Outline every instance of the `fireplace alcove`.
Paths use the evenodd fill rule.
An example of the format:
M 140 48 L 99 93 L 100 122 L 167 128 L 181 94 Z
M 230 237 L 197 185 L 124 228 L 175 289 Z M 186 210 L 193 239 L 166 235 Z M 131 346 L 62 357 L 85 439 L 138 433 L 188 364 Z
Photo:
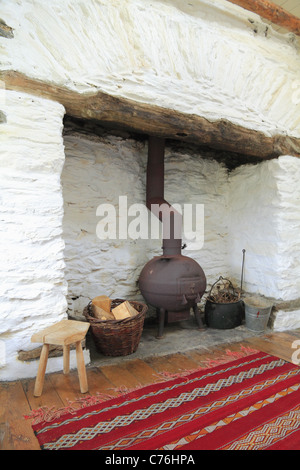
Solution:
M 65 245 L 66 279 L 68 283 L 68 314 L 73 318 L 82 318 L 82 312 L 89 300 L 97 295 L 106 294 L 113 298 L 130 298 L 134 300 L 143 300 L 138 285 L 139 275 L 144 265 L 153 257 L 161 254 L 161 240 L 151 240 L 149 230 L 143 240 L 144 231 L 137 239 L 131 239 L 128 233 L 120 239 L 117 229 L 115 239 L 100 240 L 97 236 L 97 207 L 101 204 L 113 204 L 117 217 L 122 216 L 119 198 L 124 196 L 128 198 L 125 210 L 132 204 L 145 204 L 146 173 L 148 136 L 123 129 L 110 129 L 94 121 L 78 120 L 66 115 L 64 122 L 64 142 L 66 159 L 62 173 L 64 208 L 63 230 Z M 293 157 L 281 157 L 265 161 L 258 157 L 223 151 L 181 141 L 169 139 L 166 146 L 165 167 L 165 186 L 168 200 L 181 204 L 204 204 L 204 242 L 201 249 L 193 249 L 193 242 L 183 239 L 183 244 L 187 245 L 185 254 L 195 259 L 203 267 L 210 286 L 220 275 L 232 278 L 238 287 L 240 283 L 242 251 L 246 246 L 246 259 L 244 287 L 248 292 L 268 296 L 281 311 L 282 297 L 291 295 L 282 291 L 278 296 L 281 272 L 275 253 L 281 238 L 274 238 L 284 198 L 279 194 L 276 179 L 284 174 L 283 168 L 294 162 Z M 136 217 L 137 213 L 133 212 L 127 218 L 128 225 Z
M 135 204 L 145 205 L 148 135 L 129 132 L 125 129 L 107 129 L 95 121 L 79 120 L 65 115 L 64 122 L 64 135 L 65 161 L 62 173 L 62 182 L 64 205 L 63 234 L 65 245 L 66 279 L 68 283 L 68 313 L 70 317 L 81 318 L 83 309 L 92 298 L 102 293 L 114 298 L 129 298 L 142 300 L 138 285 L 138 278 L 144 264 L 153 257 L 160 254 L 162 245 L 161 230 L 159 239 L 151 239 L 151 216 L 144 220 L 138 210 L 131 206 Z M 165 188 L 174 204 L 203 204 L 205 215 L 205 237 L 208 241 L 197 249 L 195 240 L 182 239 L 186 256 L 196 257 L 198 262 L 204 262 L 210 284 L 217 276 L 228 273 L 227 260 L 227 243 L 226 238 L 228 210 L 228 177 L 231 171 L 243 165 L 254 165 L 260 163 L 262 159 L 185 143 L 179 140 L 167 140 L 165 164 L 166 168 Z M 97 213 L 97 207 L 102 204 L 112 205 L 118 223 L 114 226 L 113 221 L 105 220 L 106 230 L 112 227 L 116 229 L 114 235 L 107 234 L 107 239 L 97 236 L 97 226 L 101 219 Z M 128 211 L 126 233 L 120 234 L 119 229 L 120 218 L 123 210 Z M 130 227 L 133 223 L 137 230 L 136 239 L 131 233 Z M 196 228 L 196 214 L 194 209 L 192 231 Z M 120 198 L 126 198 L 123 204 Z
M 146 231 L 139 227 L 141 234 L 136 239 L 130 238 L 130 225 L 137 215 L 133 210 L 127 217 L 128 233 L 120 239 L 117 225 L 115 239 L 100 239 L 97 235 L 97 207 L 101 204 L 112 204 L 118 219 L 123 215 L 119 212 L 128 208 L 133 204 L 145 204 L 147 155 L 149 140 L 148 135 L 133 133 L 126 130 L 105 128 L 95 121 L 79 120 L 65 115 L 64 122 L 64 134 L 65 161 L 61 178 L 63 190 L 64 206 L 63 235 L 65 243 L 65 274 L 68 285 L 68 314 L 70 318 L 83 319 L 82 310 L 94 296 L 105 294 L 111 297 L 145 301 L 139 290 L 138 280 L 144 265 L 154 256 L 161 254 L 162 240 L 151 239 L 150 228 Z M 195 242 L 183 238 L 184 254 L 195 259 L 204 266 L 209 285 L 220 275 L 228 275 L 230 268 L 227 233 L 230 210 L 228 203 L 230 173 L 242 166 L 251 171 L 262 162 L 260 158 L 223 151 L 175 140 L 167 140 L 165 162 L 166 171 L 165 189 L 171 201 L 182 204 L 204 204 L 205 228 L 204 244 L 199 248 Z M 149 306 L 141 345 L 138 352 L 142 354 L 150 354 L 169 353 L 175 348 L 195 347 L 200 342 L 204 346 L 193 313 L 188 321 L 168 325 L 163 338 L 163 344 L 153 344 L 156 334 L 156 311 Z M 223 333 L 223 341 L 240 339 L 247 335 L 247 330 Z M 88 346 L 93 360 L 101 361 L 90 340 Z M 120 197 L 128 197 L 126 207 L 120 207 Z M 221 341 L 217 336 L 208 341 Z M 139 218 L 138 225 L 146 221 Z M 150 215 L 147 220 L 151 222 Z

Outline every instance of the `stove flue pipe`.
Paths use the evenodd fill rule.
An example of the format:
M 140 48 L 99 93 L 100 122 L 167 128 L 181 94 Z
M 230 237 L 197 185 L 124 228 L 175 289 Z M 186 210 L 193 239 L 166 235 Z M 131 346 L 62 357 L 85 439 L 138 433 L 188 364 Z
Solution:
M 180 255 L 182 244 L 182 215 L 164 199 L 164 167 L 165 145 L 165 139 L 156 137 L 149 136 L 148 145 L 147 181 L 146 186 L 146 204 L 148 209 L 162 222 L 163 248 L 163 256 L 169 256 Z

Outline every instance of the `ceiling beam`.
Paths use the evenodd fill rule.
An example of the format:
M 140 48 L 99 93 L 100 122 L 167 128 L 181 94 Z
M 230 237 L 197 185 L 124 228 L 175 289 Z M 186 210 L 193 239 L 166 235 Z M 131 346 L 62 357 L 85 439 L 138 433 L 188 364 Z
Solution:
M 90 93 L 79 93 L 66 88 L 28 77 L 21 73 L 13 71 L 0 71 L 0 78 L 5 84 L 5 89 L 24 92 L 56 101 L 63 105 L 68 115 L 76 118 L 97 120 L 101 125 L 114 129 L 120 128 L 139 133 L 183 141 L 213 148 L 264 159 L 268 159 L 287 154 L 300 157 L 300 139 L 284 135 L 266 136 L 264 133 L 235 124 L 226 119 L 211 121 L 201 116 L 183 113 L 170 109 L 126 99 L 122 97 L 115 97 L 102 92 Z
M 226 0 L 245 9 L 257 14 L 263 18 L 299 36 L 300 34 L 300 18 L 293 15 L 281 7 L 277 5 L 272 2 L 265 0 Z

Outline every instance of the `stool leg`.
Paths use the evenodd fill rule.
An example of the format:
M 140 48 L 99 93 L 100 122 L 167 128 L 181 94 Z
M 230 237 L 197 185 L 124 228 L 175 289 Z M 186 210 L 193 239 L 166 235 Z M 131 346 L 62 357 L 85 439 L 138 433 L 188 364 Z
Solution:
M 34 391 L 34 395 L 35 397 L 39 397 L 42 393 L 44 382 L 45 373 L 47 364 L 49 349 L 49 344 L 44 344 L 42 348 L 38 370 L 35 385 Z
M 63 348 L 63 370 L 64 374 L 68 374 L 70 369 L 70 359 L 69 361 L 70 353 L 70 345 L 64 345 Z
M 76 341 L 76 353 L 77 365 L 79 380 L 81 393 L 86 393 L 88 390 L 88 385 L 86 371 L 83 353 L 81 342 L 82 341 L 78 341 L 77 343 Z

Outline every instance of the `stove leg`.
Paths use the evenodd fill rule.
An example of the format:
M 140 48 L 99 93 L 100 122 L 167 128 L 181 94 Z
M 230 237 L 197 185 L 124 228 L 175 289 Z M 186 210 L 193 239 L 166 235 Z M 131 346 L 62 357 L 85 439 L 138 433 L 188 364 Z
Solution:
M 197 304 L 196 303 L 193 307 L 194 314 L 198 325 L 199 330 L 204 330 L 205 328 L 205 327 L 201 318 L 199 309 L 198 308 Z
M 165 320 L 165 316 L 166 312 L 165 309 L 161 308 L 159 309 L 157 309 L 158 315 L 158 319 L 159 323 L 158 326 L 157 339 L 158 339 L 162 338 L 163 334 Z

